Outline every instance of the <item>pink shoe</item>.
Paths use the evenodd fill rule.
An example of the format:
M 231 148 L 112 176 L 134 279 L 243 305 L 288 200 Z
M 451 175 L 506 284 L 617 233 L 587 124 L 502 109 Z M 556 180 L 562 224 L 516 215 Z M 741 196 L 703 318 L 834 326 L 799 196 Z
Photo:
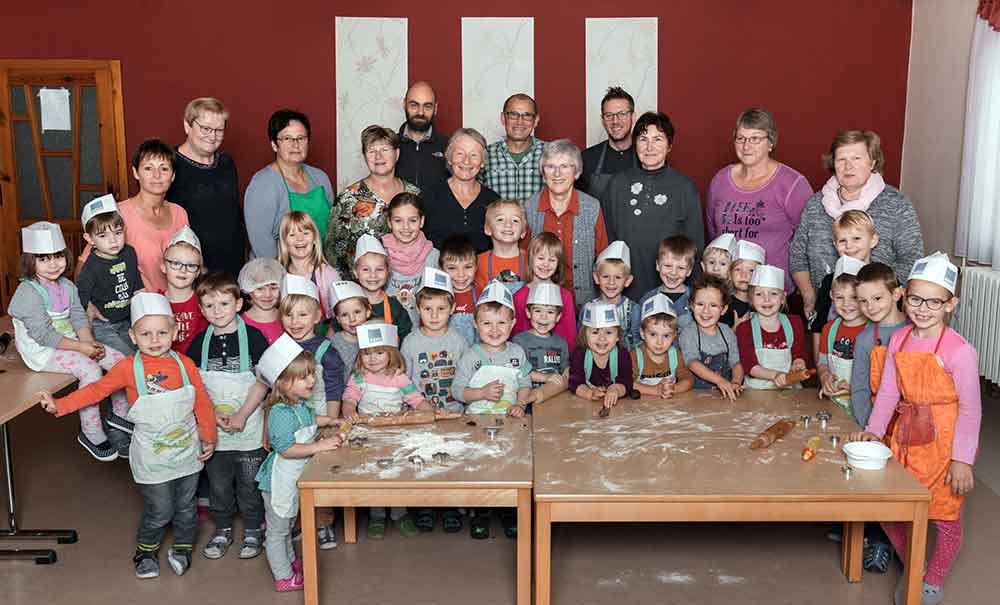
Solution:
M 303 575 L 303 562 L 301 558 L 295 558 L 291 563 L 292 571 L 293 569 L 293 574 Z
M 275 590 L 278 592 L 290 592 L 303 590 L 304 586 L 304 579 L 301 574 L 297 572 L 293 572 L 293 576 L 287 579 L 281 580 L 275 580 Z

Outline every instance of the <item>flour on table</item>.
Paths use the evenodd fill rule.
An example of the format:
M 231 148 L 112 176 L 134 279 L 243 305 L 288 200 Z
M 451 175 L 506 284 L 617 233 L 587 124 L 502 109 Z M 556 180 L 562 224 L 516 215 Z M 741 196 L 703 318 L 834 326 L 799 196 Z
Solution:
M 354 467 L 350 472 L 363 475 L 377 474 L 380 479 L 394 479 L 400 476 L 404 468 L 413 469 L 415 477 L 419 479 L 430 477 L 471 462 L 486 459 L 506 460 L 512 449 L 513 441 L 501 431 L 493 441 L 475 442 L 471 440 L 472 435 L 468 432 L 441 434 L 427 429 L 354 427 L 350 437 L 365 437 L 372 446 L 388 446 L 394 448 L 391 454 L 392 464 L 387 468 L 380 468 L 374 458 Z M 434 462 L 434 454 L 444 451 L 448 456 L 444 463 Z M 422 467 L 417 467 L 409 460 L 414 457 L 420 457 L 423 461 Z M 483 469 L 482 464 L 465 467 L 466 471 L 473 472 Z
M 691 584 L 695 582 L 694 576 L 688 573 L 674 571 L 672 572 L 662 572 L 657 575 L 657 581 L 663 584 Z

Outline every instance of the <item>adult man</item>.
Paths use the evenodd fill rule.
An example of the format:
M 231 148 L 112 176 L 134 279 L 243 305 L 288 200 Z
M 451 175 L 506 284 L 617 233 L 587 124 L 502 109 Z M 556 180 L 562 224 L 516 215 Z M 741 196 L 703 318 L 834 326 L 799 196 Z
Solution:
M 449 138 L 434 129 L 433 123 L 437 113 L 438 105 L 435 91 L 427 82 L 419 81 L 410 86 L 403 101 L 403 106 L 407 121 L 399 128 L 400 152 L 395 171 L 396 176 L 422 189 L 434 183 L 447 178 L 448 174 L 444 157 L 444 151 Z
M 539 161 L 545 143 L 533 137 L 533 132 L 539 121 L 536 102 L 529 96 L 518 92 L 507 99 L 501 113 L 501 120 L 505 130 L 505 138 L 489 145 L 487 149 L 487 162 L 478 179 L 502 198 L 524 201 L 542 189 L 544 182 L 539 166 Z
M 635 118 L 633 97 L 620 87 L 609 87 L 601 103 L 601 123 L 609 138 L 588 148 L 583 153 L 583 172 L 577 183 L 577 187 L 603 202 L 606 195 L 606 189 L 614 175 L 636 165 L 636 159 L 632 147 L 632 129 Z
M 175 178 L 165 198 L 183 207 L 187 212 L 190 226 L 201 240 L 203 261 L 206 268 L 238 275 L 245 259 L 245 231 L 240 204 L 237 170 L 232 158 L 219 150 L 222 143 L 229 115 L 228 111 L 218 98 L 203 97 L 192 100 L 185 109 L 183 123 L 187 139 L 176 149 Z

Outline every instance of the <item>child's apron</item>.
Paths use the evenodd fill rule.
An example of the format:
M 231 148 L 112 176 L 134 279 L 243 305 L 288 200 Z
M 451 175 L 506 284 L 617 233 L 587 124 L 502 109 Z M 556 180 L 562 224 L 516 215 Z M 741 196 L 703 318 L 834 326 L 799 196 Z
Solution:
M 781 312 L 779 319 L 785 337 L 786 347 L 781 349 L 764 348 L 762 341 L 762 336 L 758 318 L 755 313 L 751 319 L 751 328 L 755 352 L 759 366 L 771 370 L 786 373 L 790 371 L 792 360 L 793 331 L 787 316 Z M 749 368 L 744 381 L 745 387 L 753 389 L 772 390 L 777 388 L 773 381 L 753 377 L 749 375 Z M 800 388 L 800 384 L 795 386 Z
M 726 348 L 725 352 L 713 354 L 708 354 L 703 352 L 701 342 L 701 330 L 700 326 L 696 326 L 699 357 L 700 362 L 710 370 L 719 374 L 728 380 L 732 380 L 732 368 L 729 364 L 729 356 L 730 350 L 728 344 L 722 331 L 717 324 L 716 328 Z M 709 389 L 714 387 L 715 385 L 695 375 L 694 389 Z
M 210 342 L 214 332 L 214 326 L 209 325 L 203 337 L 199 372 L 217 414 L 230 416 L 242 408 L 251 389 L 257 381 L 255 374 L 250 369 L 250 361 L 248 340 L 245 322 L 237 316 L 237 333 L 240 361 L 240 372 L 211 371 L 207 370 Z M 246 420 L 243 431 L 235 433 L 218 431 L 217 451 L 251 451 L 263 447 L 264 414 L 259 406 Z
M 42 345 L 31 338 L 25 325 L 18 318 L 13 318 L 12 322 L 15 330 L 15 342 L 19 353 L 27 366 L 34 371 L 43 371 L 54 354 L 56 349 Z M 52 305 L 48 290 L 34 279 L 27 279 L 22 282 L 35 289 L 44 302 L 46 311 L 52 322 L 53 329 L 62 336 L 76 340 L 77 336 L 70 320 L 70 308 L 60 312 L 52 312 Z M 75 287 L 67 280 L 60 278 L 58 284 L 63 287 Z
M 838 316 L 833 322 L 828 332 L 827 343 L 827 355 L 828 365 L 835 378 L 839 381 L 844 381 L 849 385 L 851 381 L 852 370 L 853 366 L 853 359 L 847 359 L 834 355 L 834 345 L 836 341 L 836 336 L 843 319 Z M 850 394 L 831 396 L 830 399 L 847 412 L 849 416 L 853 417 L 853 411 Z
M 272 451 L 269 455 L 274 457 L 271 468 L 271 481 L 270 504 L 273 511 L 282 518 L 290 519 L 295 517 L 299 508 L 299 491 L 297 487 L 297 480 L 312 457 L 290 459 Z M 300 427 L 294 432 L 295 444 L 308 444 L 314 441 L 318 426 L 309 418 L 308 409 L 303 405 L 289 406 L 293 411 Z
M 668 348 L 668 360 L 669 376 L 648 376 L 650 377 L 643 376 L 644 368 L 644 346 L 641 345 L 635 349 L 637 369 L 636 370 L 636 382 L 645 385 L 656 386 L 665 379 L 663 378 L 669 378 L 672 382 L 676 383 L 677 370 L 678 364 L 678 358 L 676 349 L 672 346 Z
M 361 375 L 355 374 L 354 380 L 362 394 L 357 406 L 358 413 L 368 415 L 383 415 L 387 414 L 396 415 L 402 412 L 404 403 L 401 388 L 393 386 L 384 386 L 365 383 Z
M 474 374 L 470 380 L 468 388 L 480 388 L 498 379 L 503 386 L 503 393 L 498 401 L 492 401 L 484 399 L 468 402 L 466 410 L 467 414 L 495 414 L 499 415 L 506 414 L 507 410 L 517 403 L 518 380 L 521 369 L 506 366 L 488 365 L 488 360 L 479 347 L 472 347 L 480 358 L 482 365 Z

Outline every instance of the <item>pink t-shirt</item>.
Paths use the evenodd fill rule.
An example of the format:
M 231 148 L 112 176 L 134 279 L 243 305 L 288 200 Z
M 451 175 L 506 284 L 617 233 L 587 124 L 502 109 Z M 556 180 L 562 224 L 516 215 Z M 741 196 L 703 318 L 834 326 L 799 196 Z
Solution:
M 799 172 L 781 163 L 778 168 L 766 184 L 754 191 L 739 189 L 733 181 L 731 174 L 734 165 L 727 166 L 716 173 L 711 182 L 706 197 L 706 225 L 709 237 L 713 239 L 723 233 L 732 233 L 739 239 L 753 241 L 765 249 L 767 263 L 782 268 L 785 272 L 785 288 L 788 293 L 795 290 L 789 271 L 789 247 L 807 201 L 813 192 L 807 179 Z
M 982 411 L 977 352 L 957 331 L 948 328 L 938 349 L 938 355 L 945 370 L 953 379 L 958 397 L 958 415 L 955 426 L 952 447 L 952 459 L 968 464 L 973 465 L 978 448 Z M 895 363 L 895 352 L 899 350 L 904 337 L 909 333 L 905 351 L 918 351 L 933 352 L 938 338 L 919 338 L 911 333 L 910 329 L 899 329 L 891 337 L 884 369 L 874 407 L 865 430 L 879 436 L 884 436 L 900 398 Z
M 559 321 L 553 329 L 553 333 L 562 337 L 567 343 L 570 354 L 574 350 L 577 337 L 576 314 L 576 309 L 573 294 L 565 288 L 560 288 L 563 310 Z M 526 307 L 530 287 L 526 285 L 518 290 L 513 296 L 515 309 L 515 323 L 511 334 L 513 335 L 530 330 L 531 326 Z
M 280 319 L 266 323 L 260 323 L 253 320 L 245 313 L 241 315 L 246 325 L 255 327 L 263 333 L 269 345 L 273 344 L 284 332 Z

